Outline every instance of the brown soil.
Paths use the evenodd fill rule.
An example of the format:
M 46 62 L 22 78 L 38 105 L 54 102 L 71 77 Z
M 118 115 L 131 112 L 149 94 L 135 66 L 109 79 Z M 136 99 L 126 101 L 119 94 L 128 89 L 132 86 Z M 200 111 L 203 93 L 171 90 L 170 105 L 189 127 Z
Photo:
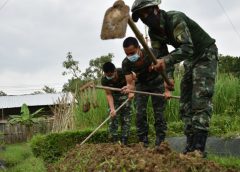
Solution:
M 53 172 L 59 171 L 64 172 L 80 171 L 103 172 L 167 172 L 232 172 L 237 171 L 233 169 L 227 169 L 218 165 L 215 163 L 201 158 L 200 154 L 196 152 L 186 155 L 181 154 L 171 151 L 167 143 L 163 143 L 159 149 L 151 148 L 145 148 L 140 144 L 132 144 L 127 147 L 119 144 L 86 144 L 82 146 L 78 145 L 67 154 L 63 159 L 56 163 L 49 166 L 48 171 Z

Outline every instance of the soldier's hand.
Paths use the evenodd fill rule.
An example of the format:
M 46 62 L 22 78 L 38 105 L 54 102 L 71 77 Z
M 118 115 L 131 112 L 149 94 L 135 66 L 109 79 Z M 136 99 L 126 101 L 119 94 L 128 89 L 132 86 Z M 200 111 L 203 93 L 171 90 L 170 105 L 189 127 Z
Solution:
M 127 94 L 131 93 L 132 89 L 133 91 L 134 89 L 132 86 L 128 85 L 123 87 L 122 86 L 121 91 L 122 93 Z
M 166 100 L 167 98 L 167 100 L 171 98 L 171 92 L 169 90 L 165 90 L 164 94 L 165 98 Z
M 174 91 L 174 80 L 173 79 L 169 79 L 169 80 L 171 84 L 172 85 L 169 85 L 165 82 L 164 81 L 165 90 L 168 89 L 170 91 Z
M 110 111 L 110 115 L 111 117 L 115 117 L 116 116 L 116 112 L 115 109 L 111 109 Z
M 131 100 L 134 98 L 135 94 L 133 93 L 129 93 L 128 95 L 128 99 Z
M 160 72 L 165 70 L 166 66 L 164 59 L 157 59 L 157 65 L 156 63 L 153 67 L 154 70 Z
M 151 64 L 148 68 L 148 72 L 150 72 L 154 70 L 154 64 Z

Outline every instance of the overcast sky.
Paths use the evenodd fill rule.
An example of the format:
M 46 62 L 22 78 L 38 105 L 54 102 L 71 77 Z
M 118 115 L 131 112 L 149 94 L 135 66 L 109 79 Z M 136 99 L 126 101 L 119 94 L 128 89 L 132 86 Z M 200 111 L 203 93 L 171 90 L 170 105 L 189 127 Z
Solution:
M 67 52 L 72 52 L 73 58 L 80 62 L 80 67 L 83 71 L 88 65 L 90 59 L 111 53 L 115 55 L 114 62 L 119 68 L 122 60 L 125 57 L 122 48 L 122 39 L 102 41 L 100 35 L 104 13 L 112 5 L 114 1 L 108 0 L 88 0 L 90 1 L 77 0 L 9 0 L 4 7 L 5 0 L 0 0 L 0 56 L 1 60 L 0 65 L 0 89 L 8 94 L 18 94 L 31 93 L 41 89 L 45 84 L 56 89 L 60 90 L 63 84 L 67 81 L 68 77 L 62 76 L 63 68 L 62 63 L 66 58 Z M 240 56 L 240 38 L 239 34 L 240 30 L 240 12 L 239 8 L 240 4 L 240 0 L 219 0 L 225 9 L 226 14 L 216 0 L 163 0 L 160 8 L 167 10 L 175 10 L 184 12 L 202 26 L 211 36 L 217 40 L 217 44 L 220 53 L 225 55 Z M 144 25 L 139 21 L 138 26 L 142 33 L 144 33 Z M 125 4 L 131 6 L 134 0 L 125 0 Z M 128 27 L 127 36 L 134 36 Z

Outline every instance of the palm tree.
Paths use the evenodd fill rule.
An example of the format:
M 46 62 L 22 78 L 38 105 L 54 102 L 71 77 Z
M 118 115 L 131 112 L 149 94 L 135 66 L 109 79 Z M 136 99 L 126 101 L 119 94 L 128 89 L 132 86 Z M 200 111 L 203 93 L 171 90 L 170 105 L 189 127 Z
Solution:
M 30 113 L 28 106 L 24 103 L 21 107 L 21 114 L 19 115 L 11 115 L 10 118 L 9 123 L 13 125 L 14 124 L 20 124 L 25 126 L 26 127 L 27 139 L 28 140 L 30 139 L 32 135 L 32 131 L 31 129 L 34 123 L 39 123 L 40 119 L 43 119 L 43 117 L 39 117 L 37 115 L 44 109 L 42 108 L 40 109 L 31 114 Z

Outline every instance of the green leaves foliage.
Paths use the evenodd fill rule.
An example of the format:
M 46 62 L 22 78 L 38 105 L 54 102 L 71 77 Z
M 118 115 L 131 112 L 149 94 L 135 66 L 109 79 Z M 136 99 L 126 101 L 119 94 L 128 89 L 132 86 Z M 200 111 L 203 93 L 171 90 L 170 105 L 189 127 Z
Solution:
M 38 123 L 39 121 L 42 117 L 38 117 L 39 113 L 43 110 L 43 108 L 39 109 L 33 113 L 31 114 L 27 105 L 24 103 L 21 108 L 20 115 L 11 115 L 10 118 L 9 123 L 12 124 L 20 124 L 28 126 L 32 126 L 34 123 Z

